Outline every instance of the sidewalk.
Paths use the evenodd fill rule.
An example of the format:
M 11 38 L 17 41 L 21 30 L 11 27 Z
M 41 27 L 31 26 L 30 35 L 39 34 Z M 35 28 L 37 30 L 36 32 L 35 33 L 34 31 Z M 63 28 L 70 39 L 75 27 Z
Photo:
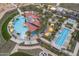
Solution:
M 76 56 L 78 52 L 79 48 L 79 42 L 77 42 L 75 47 L 73 55 Z
M 20 46 L 16 44 L 15 48 L 12 50 L 11 54 L 18 51 L 18 49 L 23 49 L 27 50 L 30 49 L 37 49 L 37 48 L 41 49 L 46 52 L 53 56 L 58 56 L 56 54 L 50 51 L 43 47 L 39 46 Z

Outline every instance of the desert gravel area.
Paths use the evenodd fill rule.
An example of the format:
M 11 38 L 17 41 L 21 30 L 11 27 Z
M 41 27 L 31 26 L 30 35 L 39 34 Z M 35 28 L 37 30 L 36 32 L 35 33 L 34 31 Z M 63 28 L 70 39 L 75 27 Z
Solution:
M 79 11 L 79 3 L 62 3 L 61 2 L 60 7 L 62 7 L 72 10 Z
M 11 5 L 13 4 L 7 3 L 0 3 L 0 13 L 6 10 L 6 9 L 13 8 L 15 7 Z M 19 7 L 26 5 L 28 4 L 23 4 L 17 3 L 19 4 L 15 4 Z
M 4 11 L 9 8 L 12 8 L 11 4 L 6 3 L 8 4 L 2 3 L 0 3 L 0 13 Z
M 6 3 L 8 4 L 2 3 L 0 3 L 0 19 L 4 13 L 4 11 L 10 8 L 12 8 L 11 4 Z
M 6 10 L 10 9 L 15 8 L 12 4 L 8 3 L 0 3 L 0 20 L 1 18 L 5 12 Z M 20 3 L 22 4 L 19 3 L 15 4 L 19 7 L 29 5 L 29 4 Z

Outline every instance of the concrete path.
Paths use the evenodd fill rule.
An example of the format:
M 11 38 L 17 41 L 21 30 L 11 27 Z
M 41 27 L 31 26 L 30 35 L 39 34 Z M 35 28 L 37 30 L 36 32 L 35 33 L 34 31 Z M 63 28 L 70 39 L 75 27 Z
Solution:
M 12 3 L 11 3 L 17 10 L 21 16 L 22 12 L 21 11 L 16 4 Z
M 42 34 L 39 34 L 39 36 L 40 40 L 47 44 L 51 45 L 51 42 L 42 37 Z
M 20 46 L 16 44 L 15 48 L 12 50 L 11 54 L 18 51 L 18 49 L 25 49 L 26 50 L 31 49 L 35 49 L 39 48 L 40 49 L 53 56 L 58 56 L 56 54 L 50 51 L 45 48 L 38 45 L 39 46 Z
M 79 48 L 79 42 L 77 42 L 73 53 L 69 51 L 65 50 L 62 52 L 66 52 L 65 53 L 70 55 L 73 56 L 77 56 L 77 55 Z
M 45 48 L 40 46 L 39 48 L 46 52 L 47 53 L 52 55 L 53 56 L 58 56 L 56 54 L 50 51 Z
M 63 52 L 70 55 L 71 57 L 73 54 L 73 53 L 67 50 L 64 50 Z
M 18 45 L 16 44 L 14 48 L 10 54 L 13 54 L 14 52 L 18 52 Z
M 35 49 L 39 48 L 39 46 L 18 46 L 18 49 Z
M 73 55 L 76 56 L 78 52 L 79 48 L 79 42 L 77 42 L 75 47 Z
M 50 44 L 52 43 L 47 40 L 41 37 L 40 36 L 40 40 L 46 43 L 47 44 L 52 45 Z

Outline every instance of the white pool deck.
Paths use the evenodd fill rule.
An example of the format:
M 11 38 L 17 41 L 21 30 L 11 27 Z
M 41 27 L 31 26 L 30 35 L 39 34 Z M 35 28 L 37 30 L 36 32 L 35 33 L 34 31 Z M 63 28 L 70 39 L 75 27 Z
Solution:
M 15 42 L 19 44 L 24 42 L 22 40 L 16 39 L 13 37 L 9 40 L 13 40 L 11 41 Z
M 54 47 L 60 50 L 63 48 L 65 48 L 66 49 L 70 41 L 72 34 L 71 36 L 72 31 L 73 33 L 75 28 L 76 28 L 77 24 L 76 20 L 73 20 L 69 18 L 69 19 L 65 21 L 62 25 L 60 30 L 57 32 L 53 41 L 52 39 L 52 43 L 51 41 L 53 47 Z M 70 30 L 70 35 L 69 33 L 68 36 L 67 41 L 66 39 L 64 43 L 61 47 L 57 47 L 57 45 L 55 43 L 56 38 L 55 40 L 55 38 L 59 37 L 58 36 L 58 32 L 60 31 L 60 33 L 63 28 L 66 28 L 68 27 L 65 27 L 65 23 L 66 24 L 69 23 L 73 25 L 72 29 L 70 29 L 68 28 Z

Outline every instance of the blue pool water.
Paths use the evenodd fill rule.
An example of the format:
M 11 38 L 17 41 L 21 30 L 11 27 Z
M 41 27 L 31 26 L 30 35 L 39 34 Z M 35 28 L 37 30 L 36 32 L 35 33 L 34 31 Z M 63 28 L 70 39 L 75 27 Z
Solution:
M 24 25 L 23 25 L 25 21 L 26 20 L 28 20 L 24 18 L 26 17 L 22 16 L 18 16 L 20 17 L 16 17 L 19 19 L 14 21 L 14 26 L 13 24 L 15 32 L 20 33 L 20 36 L 23 40 L 24 38 L 25 32 L 29 31 L 28 30 L 28 27 L 24 27 Z
M 55 43 L 59 49 L 65 42 L 65 40 L 67 40 L 68 35 L 70 32 L 71 31 L 67 28 L 66 28 L 62 29 L 62 30 L 58 32 L 57 36 L 59 36 L 55 39 Z
M 35 35 L 37 33 L 34 31 L 30 34 Z

